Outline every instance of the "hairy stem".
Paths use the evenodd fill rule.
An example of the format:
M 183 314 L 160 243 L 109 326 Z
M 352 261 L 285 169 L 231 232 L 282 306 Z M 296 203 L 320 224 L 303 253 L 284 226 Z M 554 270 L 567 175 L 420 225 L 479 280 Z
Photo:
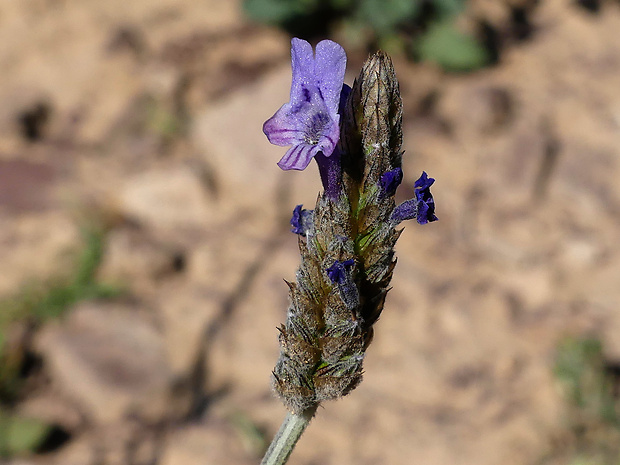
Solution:
M 288 413 L 267 451 L 260 465 L 285 465 L 296 444 L 310 422 L 316 411 L 318 404 L 316 405 L 308 409 L 301 414 Z

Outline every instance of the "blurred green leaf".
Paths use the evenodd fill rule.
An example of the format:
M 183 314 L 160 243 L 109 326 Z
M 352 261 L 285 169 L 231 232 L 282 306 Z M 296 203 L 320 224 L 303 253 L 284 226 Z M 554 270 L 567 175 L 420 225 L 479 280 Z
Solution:
M 387 34 L 379 37 L 378 41 L 378 47 L 382 50 L 390 55 L 402 55 L 406 50 L 406 45 L 402 38 L 398 35 L 395 34 L 391 35 Z
M 422 60 L 426 61 L 435 62 L 447 71 L 469 71 L 477 69 L 488 63 L 489 58 L 487 52 L 481 44 L 472 37 L 459 31 L 453 21 L 442 21 L 431 26 L 426 33 L 420 38 L 416 48 Z
M 244 7 L 247 15 L 254 20 L 274 24 L 280 24 L 300 15 L 309 14 L 317 7 L 319 2 L 315 0 L 245 0 Z
M 570 399 L 573 404 L 594 418 L 606 421 L 620 427 L 620 417 L 617 411 L 617 407 L 611 388 L 612 381 L 605 371 L 605 364 L 601 342 L 596 339 L 571 339 L 564 341 L 559 347 L 557 355 L 555 370 L 556 375 L 563 383 Z
M 413 37 L 419 37 L 420 31 L 427 31 L 414 46 L 413 51 L 424 60 L 436 62 L 447 71 L 469 71 L 487 65 L 491 58 L 485 48 L 473 37 L 458 31 L 453 22 L 466 8 L 468 0 L 261 0 L 244 0 L 244 8 L 249 17 L 257 21 L 280 26 L 292 34 L 301 37 L 321 37 L 334 30 L 338 31 L 346 46 L 361 49 L 381 48 L 395 55 L 405 54 Z M 167 123 L 162 126 L 169 132 L 175 127 Z
M 380 35 L 395 33 L 396 26 L 414 18 L 420 8 L 421 4 L 420 0 L 362 0 L 358 7 L 358 12 L 361 20 L 367 23 Z
M 561 458 L 561 462 L 552 461 L 548 463 L 567 463 L 571 465 L 620 465 L 620 405 L 614 393 L 615 376 L 608 370 L 608 365 L 604 355 L 602 343 L 596 338 L 565 338 L 558 346 L 554 373 L 560 382 L 568 401 L 566 433 L 549 457 L 553 460 Z
M 0 456 L 6 456 L 19 455 L 34 451 L 45 439 L 49 434 L 51 429 L 51 425 L 35 419 L 9 415 L 0 413 Z
M 602 348 L 600 341 L 593 339 L 587 339 L 583 340 L 571 338 L 564 341 L 559 347 L 556 360 L 555 372 L 557 377 L 564 383 L 571 399 L 577 406 L 581 407 L 585 406 L 584 391 L 584 384 L 590 383 L 594 373 L 602 370 L 601 364 Z
M 351 8 L 355 5 L 356 1 L 357 0 L 331 0 L 331 6 L 336 9 L 339 10 L 345 10 Z
M 441 17 L 454 16 L 460 13 L 464 10 L 466 4 L 466 0 L 435 0 L 433 2 L 437 9 Z

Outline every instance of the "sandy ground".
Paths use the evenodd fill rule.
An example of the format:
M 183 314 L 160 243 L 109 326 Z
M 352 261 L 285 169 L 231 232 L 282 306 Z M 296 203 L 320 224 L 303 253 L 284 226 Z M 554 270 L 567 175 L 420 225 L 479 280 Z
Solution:
M 12 464 L 257 464 L 263 447 L 286 413 L 270 392 L 269 376 L 278 354 L 277 327 L 285 318 L 288 290 L 282 279 L 291 279 L 299 262 L 295 235 L 288 233 L 288 218 L 295 204 L 312 205 L 320 188 L 317 172 L 283 173 L 275 165 L 283 150 L 268 144 L 261 131 L 262 122 L 287 100 L 290 82 L 289 37 L 275 30 L 250 24 L 241 14 L 238 2 L 176 0 L 134 1 L 6 0 L 0 10 L 0 293 L 10 295 L 32 280 L 46 280 L 65 271 L 85 219 L 96 217 L 109 226 L 100 280 L 125 287 L 125 296 L 110 302 L 85 302 L 35 333 L 32 347 L 43 363 L 37 382 L 15 408 L 20 412 L 59 424 L 69 438 L 51 452 L 11 460 Z M 620 6 L 610 0 L 596 16 L 566 0 L 542 1 L 531 16 L 532 37 L 506 47 L 498 65 L 469 75 L 445 75 L 433 67 L 394 59 L 405 103 L 405 179 L 399 199 L 411 197 L 413 182 L 423 169 L 437 180 L 433 190 L 440 221 L 424 227 L 408 224 L 397 246 L 398 262 L 392 288 L 366 359 L 364 382 L 349 397 L 322 407 L 289 462 L 303 464 L 503 464 L 574 463 L 557 451 L 567 427 L 567 404 L 552 372 L 558 343 L 568 335 L 599 337 L 609 363 L 620 363 L 620 248 Z M 473 10 L 499 24 L 506 18 L 498 3 L 477 1 Z M 364 56 L 350 55 L 347 81 L 352 82 Z

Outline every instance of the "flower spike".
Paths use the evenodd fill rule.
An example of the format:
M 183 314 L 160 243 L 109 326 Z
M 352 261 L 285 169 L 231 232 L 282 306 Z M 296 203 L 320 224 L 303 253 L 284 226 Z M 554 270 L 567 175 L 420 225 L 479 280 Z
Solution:
M 300 205 L 295 207 L 291 221 L 292 231 L 298 235 L 301 260 L 294 282 L 289 284 L 290 303 L 285 324 L 279 328 L 280 355 L 273 372 L 272 382 L 275 391 L 295 417 L 311 416 L 319 403 L 348 395 L 362 380 L 364 355 L 373 337 L 374 325 L 381 315 L 396 262 L 394 248 L 401 231 L 395 228 L 404 219 L 415 218 L 422 224 L 436 220 L 430 187 L 435 181 L 424 173 L 414 184 L 415 198 L 396 207 L 394 196 L 402 180 L 402 101 L 393 65 L 389 56 L 380 51 L 368 59 L 351 89 L 343 83 L 346 59 L 343 48 L 331 41 L 322 41 L 317 45 L 315 55 L 308 41 L 292 39 L 292 61 L 293 75 L 290 98 L 264 125 L 263 130 L 272 144 L 291 146 L 278 164 L 284 170 L 305 169 L 313 157 L 317 162 L 324 188 L 313 210 L 306 210 Z

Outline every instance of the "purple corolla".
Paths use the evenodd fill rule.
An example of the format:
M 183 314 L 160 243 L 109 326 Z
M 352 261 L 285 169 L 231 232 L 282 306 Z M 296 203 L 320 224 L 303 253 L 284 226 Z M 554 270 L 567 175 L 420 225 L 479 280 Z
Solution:
M 263 126 L 263 130 L 270 142 L 280 146 L 291 146 L 277 165 L 284 170 L 304 170 L 313 158 L 320 153 L 325 157 L 330 157 L 334 152 L 340 135 L 339 122 L 340 118 L 338 112 L 346 65 L 346 55 L 344 49 L 338 44 L 327 39 L 317 43 L 315 55 L 311 45 L 306 41 L 293 37 L 291 50 L 292 62 L 292 82 L 289 102 L 283 105 Z
M 435 203 L 430 188 L 436 179 L 428 177 L 427 173 L 423 171 L 419 179 L 415 181 L 414 185 L 415 199 L 408 200 L 395 207 L 391 215 L 391 219 L 396 225 L 405 220 L 415 218 L 420 225 L 439 220 L 435 214 Z

